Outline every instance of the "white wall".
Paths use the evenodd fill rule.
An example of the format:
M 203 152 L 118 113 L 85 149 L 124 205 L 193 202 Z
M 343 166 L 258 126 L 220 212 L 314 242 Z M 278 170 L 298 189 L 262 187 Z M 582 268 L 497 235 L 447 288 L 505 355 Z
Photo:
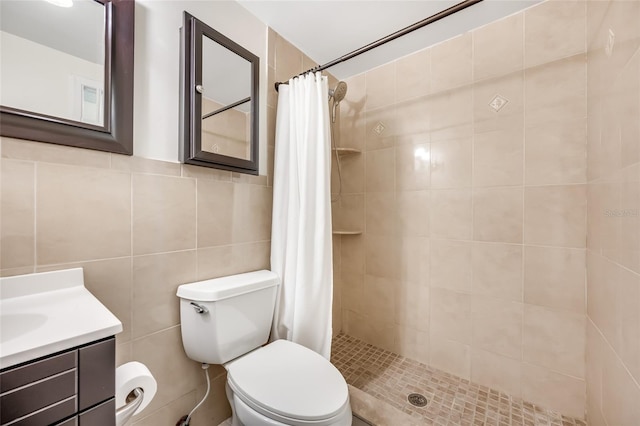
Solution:
M 260 130 L 259 134 L 260 146 L 260 174 L 266 174 L 266 144 L 267 42 L 267 26 L 234 1 L 175 1 L 137 0 L 136 5 L 134 144 L 134 155 L 154 159 L 178 162 L 179 126 L 179 108 L 180 30 L 185 10 L 221 33 L 237 42 L 260 58 Z
M 2 59 L 0 63 L 0 104 L 7 106 L 74 120 L 78 120 L 79 116 L 74 116 L 73 81 L 73 75 L 96 81 L 103 81 L 103 65 L 87 61 L 63 52 L 5 32 L 0 32 L 0 49 L 2 53 Z

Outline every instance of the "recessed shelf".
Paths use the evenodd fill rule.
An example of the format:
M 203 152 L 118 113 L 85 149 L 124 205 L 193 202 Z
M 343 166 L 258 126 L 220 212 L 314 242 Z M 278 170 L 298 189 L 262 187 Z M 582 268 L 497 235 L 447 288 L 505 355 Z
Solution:
M 353 148 L 344 148 L 340 147 L 338 148 L 332 148 L 332 150 L 337 152 L 340 156 L 341 155 L 357 154 L 361 153 L 361 151 L 357 149 Z
M 362 231 L 356 231 L 338 230 L 333 230 L 333 234 L 336 235 L 358 235 L 362 234 Z

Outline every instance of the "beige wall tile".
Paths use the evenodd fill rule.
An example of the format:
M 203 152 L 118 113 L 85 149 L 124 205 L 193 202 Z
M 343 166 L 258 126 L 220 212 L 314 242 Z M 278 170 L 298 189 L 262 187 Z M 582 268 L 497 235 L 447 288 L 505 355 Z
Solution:
M 430 264 L 431 273 L 430 282 L 432 287 L 436 287 L 459 291 L 471 292 L 471 270 L 472 244 L 468 242 L 447 240 L 433 239 L 431 242 L 431 257 Z
M 396 104 L 396 121 L 395 134 L 398 136 L 413 135 L 419 135 L 423 137 L 428 137 L 428 133 L 430 126 L 431 105 L 429 97 L 419 97 Z
M 268 187 L 264 186 L 245 184 L 235 184 L 233 190 L 233 220 L 232 224 L 233 230 L 233 243 L 240 243 L 258 241 L 270 240 L 271 230 L 272 204 L 272 189 Z
M 503 131 L 513 128 L 521 128 L 524 122 L 524 72 L 517 71 L 475 83 L 473 87 L 474 97 L 474 133 L 480 133 L 499 130 Z M 495 98 L 500 98 L 507 103 L 501 105 L 494 103 Z M 495 106 L 500 106 L 497 111 Z
M 564 1 L 550 1 L 527 10 L 524 14 L 525 18 L 525 66 L 529 67 L 550 62 L 585 51 L 586 45 L 585 27 L 586 23 L 586 1 Z
M 572 57 L 534 68 L 528 68 L 525 72 L 525 122 L 527 126 L 544 125 L 549 122 L 558 121 L 564 122 L 580 118 L 586 117 L 586 72 L 585 55 L 580 54 Z
M 450 190 L 431 190 L 430 217 L 430 235 L 435 238 L 471 239 L 472 235 L 472 195 L 470 189 L 454 189 Z
M 60 145 L 2 137 L 1 139 L 2 149 L 2 158 L 62 164 L 83 166 L 88 167 L 109 168 L 111 154 L 106 152 L 64 146 Z
M 430 81 L 431 53 L 430 49 L 424 49 L 396 61 L 396 70 L 398 78 L 396 78 L 396 99 L 399 101 L 421 96 L 426 95 L 430 92 Z
M 365 183 L 365 156 L 361 154 L 357 154 L 353 155 L 340 155 L 340 163 L 342 178 L 342 194 L 360 193 L 364 193 Z
M 39 163 L 36 172 L 36 245 L 38 265 L 127 256 L 131 254 L 131 176 L 125 173 L 108 170 Z
M 368 235 L 391 236 L 396 234 L 396 211 L 397 207 L 395 194 L 393 192 L 375 193 L 365 194 L 365 228 Z
M 345 310 L 349 310 L 363 315 L 366 313 L 364 305 L 364 284 L 365 278 L 364 274 L 347 273 L 343 272 L 341 277 L 342 285 L 341 291 L 342 309 Z
M 586 272 L 585 268 L 586 262 L 584 249 L 573 249 L 546 247 L 525 246 L 524 265 L 524 299 L 526 303 L 567 310 L 583 315 L 586 311 L 585 289 L 586 291 Z
M 1 215 L 0 228 L 2 237 L 0 251 L 0 268 L 4 269 L 34 266 L 35 262 L 35 170 L 34 163 L 2 159 L 0 167 L 1 176 L 0 185 L 0 211 Z
M 471 33 L 466 33 L 441 43 L 431 48 L 431 88 L 434 92 L 438 92 L 465 85 L 470 83 L 472 79 L 472 38 Z
M 366 106 L 367 110 L 389 105 L 395 102 L 396 63 L 392 62 L 366 72 Z
M 332 203 L 332 211 L 333 213 L 332 222 L 333 229 L 337 230 L 358 231 L 364 230 L 365 224 L 365 198 L 364 194 L 342 194 L 336 201 Z
M 198 280 L 213 278 L 264 269 L 269 269 L 270 261 L 270 241 L 259 242 L 240 244 L 199 249 L 197 251 L 197 262 Z
M 340 104 L 338 108 L 339 112 L 338 126 L 339 132 L 340 146 L 361 149 L 365 149 L 366 129 L 366 114 L 365 110 L 366 94 L 366 87 L 365 74 L 361 74 L 345 80 L 348 86 L 348 90 L 344 100 Z
M 586 120 L 582 118 L 577 120 L 527 128 L 525 135 L 525 184 L 530 185 L 555 184 L 584 183 L 586 180 Z
M 517 14 L 491 23 L 472 32 L 474 57 L 473 61 L 474 79 L 478 80 L 508 73 L 523 68 L 524 50 L 523 46 L 524 28 L 524 19 L 523 14 Z
M 528 362 L 579 378 L 584 378 L 585 340 L 585 316 L 564 311 L 530 305 L 525 305 L 523 331 L 523 359 Z
M 430 360 L 430 364 L 434 367 L 458 376 L 462 378 L 470 379 L 471 372 L 470 347 L 465 344 L 445 339 L 435 336 L 431 333 L 429 342 Z
M 603 357 L 602 400 L 602 410 L 604 417 L 608 424 L 613 425 L 634 425 L 640 417 L 640 406 L 637 401 L 640 401 L 640 389 L 637 384 L 628 373 L 625 367 L 610 347 L 605 347 Z
M 111 156 L 111 168 L 114 169 L 123 171 L 144 173 L 177 176 L 181 176 L 181 165 L 178 163 L 174 163 L 165 161 L 161 161 L 134 156 L 121 155 L 112 153 Z
M 364 238 L 361 234 L 342 238 L 341 245 L 341 268 L 343 272 L 349 273 L 364 274 L 365 262 Z
M 395 344 L 398 352 L 405 354 L 404 356 L 415 360 L 427 365 L 429 364 L 429 336 L 428 332 L 417 330 L 411 327 L 403 327 L 397 326 L 394 333 L 396 337 Z
M 431 287 L 430 298 L 431 303 L 430 308 L 431 313 L 430 330 L 431 337 L 437 336 L 449 340 L 454 340 L 461 343 L 471 344 L 472 333 L 471 310 L 470 294 L 458 292 L 446 289 Z M 437 347 L 433 344 L 432 348 Z
M 582 248 L 586 246 L 586 189 L 584 185 L 569 185 L 565 186 L 525 187 L 524 236 L 524 243 Z
M 366 274 L 363 291 L 363 307 L 365 315 L 374 321 L 381 322 L 393 322 L 395 317 L 396 301 L 395 303 L 399 285 L 397 281 L 393 279 L 378 277 Z
M 522 243 L 523 215 L 523 188 L 489 188 L 485 189 L 473 189 L 473 234 L 475 240 L 514 243 Z
M 398 133 L 398 118 L 395 104 L 372 110 L 368 109 L 366 112 L 365 127 L 364 131 L 365 139 L 365 147 L 367 151 L 378 150 L 384 148 L 389 148 L 394 146 L 396 142 L 396 137 Z
M 464 87 L 436 94 L 430 97 L 431 111 L 430 117 L 431 141 L 435 142 L 453 139 L 457 139 L 471 136 L 472 132 L 473 113 L 474 109 L 473 105 L 473 89 L 470 87 Z
M 366 273 L 370 275 L 388 278 L 396 278 L 398 269 L 398 255 L 396 238 L 388 236 L 382 236 L 366 235 L 365 240 Z
M 400 238 L 398 242 L 399 260 L 399 277 L 404 282 L 418 283 L 428 285 L 430 281 L 429 277 L 430 273 L 430 240 L 425 237 L 419 237 L 405 236 Z
M 517 360 L 521 360 L 522 346 L 522 328 L 523 306 L 518 302 L 509 302 L 484 296 L 471 296 L 472 324 L 472 346 Z
M 131 257 L 94 261 L 41 267 L 37 268 L 37 272 L 44 272 L 81 267 L 83 269 L 84 281 L 86 288 L 120 320 L 123 326 L 123 331 L 115 336 L 118 345 L 131 339 L 132 317 L 132 303 L 131 298 L 132 284 Z
M 374 151 L 366 152 L 366 185 L 365 187 L 367 192 L 384 192 L 393 191 L 395 187 L 395 153 L 393 148 Z
M 553 410 L 562 412 L 566 415 L 577 418 L 583 418 L 585 410 L 585 381 L 568 376 L 540 367 L 523 362 L 522 369 L 522 398 L 533 403 Z
M 236 213 L 241 213 L 236 211 L 236 207 L 234 201 L 234 185 L 229 182 L 200 179 L 197 184 L 197 247 L 205 247 L 230 244 L 233 240 L 233 224 Z
M 402 281 L 397 285 L 395 299 L 395 323 L 402 326 L 409 327 L 413 330 L 423 332 L 428 336 L 429 328 L 429 310 L 430 302 L 428 285 L 415 282 Z
M 194 424 L 215 425 L 219 425 L 225 420 L 231 416 L 231 408 L 228 402 L 226 395 L 225 385 L 227 380 L 226 372 L 223 371 L 221 375 L 212 379 L 210 395 L 204 405 L 194 414 L 193 419 Z M 204 394 L 206 390 L 205 386 L 200 386 L 196 393 L 198 402 Z
M 405 145 L 396 147 L 395 158 L 396 163 L 395 167 L 396 175 L 396 190 L 403 190 L 408 191 L 429 189 L 430 183 L 430 144 L 426 143 L 421 143 L 413 145 Z
M 473 145 L 473 186 L 476 187 L 521 185 L 523 180 L 524 146 L 523 128 L 515 126 L 507 129 L 475 134 Z
M 590 424 L 597 425 L 606 425 L 602 412 L 602 374 L 604 361 L 603 360 L 603 349 L 606 342 L 600 332 L 595 326 L 592 321 L 588 319 L 587 324 L 586 366 L 585 376 L 586 380 L 586 391 L 587 411 L 586 416 Z
M 409 192 L 397 192 L 395 199 L 397 204 L 396 217 L 396 230 L 400 236 L 428 236 L 429 232 L 429 191 L 411 191 Z
M 182 166 L 182 177 L 188 177 L 202 179 L 212 179 L 224 181 L 231 181 L 231 172 L 229 171 L 197 166 L 184 164 Z
M 133 245 L 133 254 L 136 255 L 196 248 L 196 180 L 188 178 L 178 178 L 161 176 L 133 174 Z
M 472 175 L 471 169 L 472 161 L 472 139 L 468 138 L 452 140 L 442 142 L 431 142 L 431 188 L 459 188 L 470 187 Z
M 522 301 L 523 281 L 523 269 L 522 265 L 523 251 L 520 245 L 496 243 L 486 243 L 474 242 L 472 252 L 472 290 L 473 294 L 514 301 Z
M 204 381 L 200 364 L 187 358 L 182 345 L 180 327 L 177 326 L 133 341 L 132 352 L 133 359 L 143 363 L 148 367 L 158 384 L 157 392 L 154 398 L 146 408 L 145 412 L 151 413 L 186 394 L 192 391 Z
M 185 251 L 144 256 L 137 256 L 133 258 L 133 282 L 132 305 L 135 307 L 132 312 L 133 320 L 132 330 L 134 339 L 180 324 L 179 298 L 175 295 L 179 285 L 196 281 L 196 250 Z
M 480 349 L 472 348 L 471 353 L 471 380 L 476 383 L 507 393 L 514 398 L 519 398 L 521 394 L 521 362 L 489 352 Z
M 276 72 L 275 76 L 277 81 L 282 82 L 286 82 L 291 78 L 304 71 L 302 64 L 302 52 L 301 52 L 284 38 L 278 34 L 275 40 L 275 67 Z

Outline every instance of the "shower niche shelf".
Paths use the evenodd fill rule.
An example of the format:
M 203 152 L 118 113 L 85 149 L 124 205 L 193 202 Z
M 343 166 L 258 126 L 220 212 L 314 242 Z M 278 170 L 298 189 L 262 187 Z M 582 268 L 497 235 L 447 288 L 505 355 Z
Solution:
M 334 230 L 331 232 L 335 235 L 358 235 L 362 234 L 362 231 L 357 231 L 339 230 Z
M 336 148 L 332 148 L 332 152 L 333 151 L 337 152 L 338 155 L 343 155 L 360 154 L 361 152 L 360 150 L 353 148 L 345 148 L 340 147 Z

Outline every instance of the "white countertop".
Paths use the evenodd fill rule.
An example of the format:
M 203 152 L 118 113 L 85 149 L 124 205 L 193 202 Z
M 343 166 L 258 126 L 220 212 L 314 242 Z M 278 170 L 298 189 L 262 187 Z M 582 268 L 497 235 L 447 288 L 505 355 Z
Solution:
M 85 288 L 82 268 L 0 278 L 0 370 L 40 357 L 114 335 L 122 331 L 122 324 L 106 307 Z

